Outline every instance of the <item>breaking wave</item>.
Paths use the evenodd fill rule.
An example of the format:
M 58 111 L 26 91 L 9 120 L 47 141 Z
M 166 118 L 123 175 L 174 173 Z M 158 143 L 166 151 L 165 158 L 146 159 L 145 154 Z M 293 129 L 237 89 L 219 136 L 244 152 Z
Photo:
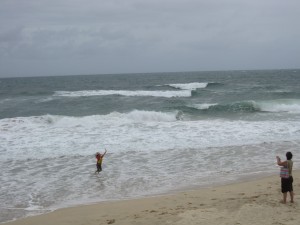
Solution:
M 300 100 L 294 99 L 279 99 L 281 100 L 276 100 L 264 101 L 256 103 L 257 107 L 259 110 L 269 112 L 283 112 L 296 113 L 300 113 Z
M 206 88 L 207 87 L 209 83 L 204 83 L 192 82 L 194 83 L 190 83 L 176 84 L 170 84 L 166 85 L 177 89 L 188 90 L 192 90 L 190 91 L 202 88 Z
M 215 103 L 211 103 L 195 104 L 189 107 L 206 112 L 248 112 L 281 112 L 296 113 L 300 113 L 300 100 L 294 99 L 278 99 L 280 100 L 258 101 L 246 101 L 238 102 L 223 104 Z
M 175 91 L 158 91 L 160 90 L 152 91 L 145 91 L 139 90 L 135 91 L 121 90 L 85 90 L 81 91 L 56 91 L 53 96 L 70 97 L 81 97 L 96 96 L 117 95 L 133 97 L 134 96 L 142 96 L 163 97 L 168 98 L 177 97 L 191 97 L 191 91 L 187 90 Z
M 97 121 L 110 121 L 110 120 L 114 121 L 119 120 L 122 124 L 122 120 L 124 122 L 132 121 L 130 122 L 170 122 L 178 120 L 182 117 L 182 112 L 179 111 L 169 112 L 145 111 L 141 110 L 133 110 L 133 111 L 126 113 L 113 112 L 109 114 L 105 115 L 97 115 L 78 117 L 65 116 L 53 115 L 47 115 L 27 117 L 7 118 L 0 120 L 0 126 L 1 124 L 5 127 L 15 127 L 20 125 L 23 126 L 31 126 L 44 124 L 45 125 L 55 125 L 60 124 L 66 126 L 72 126 L 76 127 L 78 125 L 91 124 Z

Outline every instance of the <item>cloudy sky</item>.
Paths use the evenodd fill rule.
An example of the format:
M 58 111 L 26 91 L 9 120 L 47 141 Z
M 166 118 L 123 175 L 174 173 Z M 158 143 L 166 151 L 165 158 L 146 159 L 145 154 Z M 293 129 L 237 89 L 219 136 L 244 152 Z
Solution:
M 154 72 L 253 69 L 273 69 L 300 68 L 300 0 L 139 0 L 0 0 L 0 77 L 88 74 Z

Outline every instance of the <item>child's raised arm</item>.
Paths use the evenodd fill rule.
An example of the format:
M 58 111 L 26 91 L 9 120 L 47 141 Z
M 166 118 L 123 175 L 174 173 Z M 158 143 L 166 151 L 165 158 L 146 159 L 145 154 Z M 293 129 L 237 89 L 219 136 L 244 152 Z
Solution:
M 106 154 L 107 150 L 105 148 L 105 153 L 104 151 L 103 156 Z

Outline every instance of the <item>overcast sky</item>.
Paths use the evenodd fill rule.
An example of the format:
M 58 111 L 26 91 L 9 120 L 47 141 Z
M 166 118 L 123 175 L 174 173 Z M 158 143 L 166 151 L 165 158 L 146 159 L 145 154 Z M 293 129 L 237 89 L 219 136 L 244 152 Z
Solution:
M 120 73 L 189 71 L 214 70 L 258 69 L 275 69 L 300 68 L 300 0 L 295 0 L 0 0 L 0 77 L 93 74 Z

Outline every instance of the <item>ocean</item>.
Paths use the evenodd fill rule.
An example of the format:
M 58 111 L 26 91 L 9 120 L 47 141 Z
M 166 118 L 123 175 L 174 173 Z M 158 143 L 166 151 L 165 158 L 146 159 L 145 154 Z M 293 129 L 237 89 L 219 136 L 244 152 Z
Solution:
M 299 168 L 300 126 L 300 69 L 294 70 L 225 71 L 161 73 L 92 75 L 46 77 L 6 78 L 0 79 L 0 218 L 0 223 L 28 216 L 46 213 L 56 209 L 75 205 L 159 195 L 179 191 L 224 184 L 278 173 L 279 169 L 275 164 L 277 154 L 284 160 L 286 151 L 294 152 L 294 169 Z M 103 152 L 106 148 L 107 153 L 103 161 L 103 171 L 99 174 L 95 174 L 96 166 L 95 152 Z

